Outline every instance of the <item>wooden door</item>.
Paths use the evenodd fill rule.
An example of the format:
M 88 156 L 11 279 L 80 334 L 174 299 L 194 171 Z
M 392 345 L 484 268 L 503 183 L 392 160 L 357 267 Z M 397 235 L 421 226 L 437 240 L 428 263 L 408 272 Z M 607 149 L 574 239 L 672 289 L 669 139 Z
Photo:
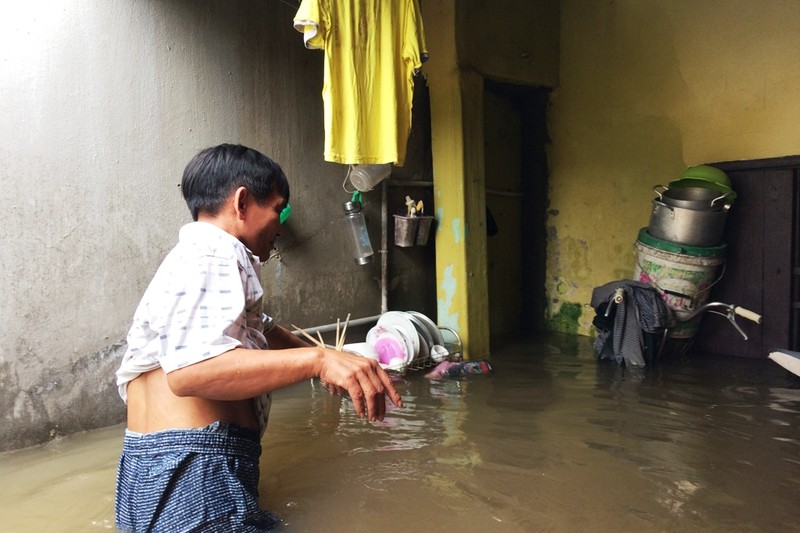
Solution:
M 738 196 L 729 213 L 725 233 L 728 250 L 724 274 L 720 281 L 711 289 L 709 301 L 720 301 L 742 306 L 763 315 L 763 322 L 760 326 L 742 318 L 736 319 L 749 338 L 747 342 L 723 317 L 707 313 L 695 338 L 693 350 L 720 354 L 763 358 L 776 348 L 798 349 L 798 292 L 800 285 L 797 281 L 798 257 L 797 243 L 798 229 L 798 178 L 800 166 L 800 157 L 786 158 L 713 164 L 727 173 Z

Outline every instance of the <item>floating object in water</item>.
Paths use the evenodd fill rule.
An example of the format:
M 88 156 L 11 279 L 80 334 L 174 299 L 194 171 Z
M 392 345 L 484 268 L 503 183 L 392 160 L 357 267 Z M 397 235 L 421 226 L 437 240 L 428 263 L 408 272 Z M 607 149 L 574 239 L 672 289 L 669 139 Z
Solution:
M 461 377 L 469 375 L 489 374 L 493 372 L 493 367 L 487 360 L 477 360 L 475 361 L 453 362 L 447 361 L 443 362 L 438 365 L 429 373 L 425 377 L 431 379 L 435 379 L 445 377 Z
M 467 361 L 458 363 L 447 370 L 447 375 L 452 377 L 469 375 L 474 374 L 488 374 L 494 371 L 489 362 L 484 360 L 477 360 L 475 361 Z
M 787 370 L 800 377 L 800 352 L 783 349 L 773 351 L 769 354 L 768 358 L 772 360 Z
M 433 368 L 430 372 L 425 375 L 426 378 L 431 379 L 437 379 L 442 377 L 447 371 L 458 363 L 449 361 L 444 361 L 439 364 Z

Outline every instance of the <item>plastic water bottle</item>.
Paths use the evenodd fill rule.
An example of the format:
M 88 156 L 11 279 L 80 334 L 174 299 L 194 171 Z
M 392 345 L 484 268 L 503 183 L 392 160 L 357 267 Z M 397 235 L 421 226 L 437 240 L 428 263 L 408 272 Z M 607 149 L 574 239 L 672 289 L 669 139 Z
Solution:
M 365 265 L 371 261 L 374 253 L 371 244 L 364 217 L 362 209 L 362 204 L 358 201 L 352 200 L 344 204 L 346 232 L 350 235 L 352 244 L 352 254 L 356 263 L 360 265 Z

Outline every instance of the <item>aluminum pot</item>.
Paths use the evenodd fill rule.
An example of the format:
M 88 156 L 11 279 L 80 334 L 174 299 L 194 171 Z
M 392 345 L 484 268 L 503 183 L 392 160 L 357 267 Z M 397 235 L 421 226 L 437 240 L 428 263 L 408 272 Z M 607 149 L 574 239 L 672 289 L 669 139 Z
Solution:
M 652 190 L 658 195 L 660 201 L 667 205 L 689 209 L 702 210 L 717 210 L 728 209 L 732 202 L 732 192 L 721 192 L 714 189 L 702 187 L 681 187 L 671 188 L 661 185 L 655 185 Z
M 728 212 L 728 208 L 717 210 L 699 209 L 691 209 L 669 205 L 659 200 L 653 200 L 653 208 L 650 219 L 649 230 L 650 234 L 660 239 L 688 246 L 718 246 L 722 242 L 725 224 Z

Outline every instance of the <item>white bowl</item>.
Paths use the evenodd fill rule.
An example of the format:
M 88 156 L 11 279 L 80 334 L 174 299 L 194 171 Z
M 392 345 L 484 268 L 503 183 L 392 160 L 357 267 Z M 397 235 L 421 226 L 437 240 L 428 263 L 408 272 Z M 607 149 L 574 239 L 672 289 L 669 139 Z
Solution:
M 379 360 L 379 355 L 376 351 L 373 345 L 367 342 L 359 342 L 357 343 L 350 343 L 342 346 L 342 350 L 344 351 L 370 359 Z

